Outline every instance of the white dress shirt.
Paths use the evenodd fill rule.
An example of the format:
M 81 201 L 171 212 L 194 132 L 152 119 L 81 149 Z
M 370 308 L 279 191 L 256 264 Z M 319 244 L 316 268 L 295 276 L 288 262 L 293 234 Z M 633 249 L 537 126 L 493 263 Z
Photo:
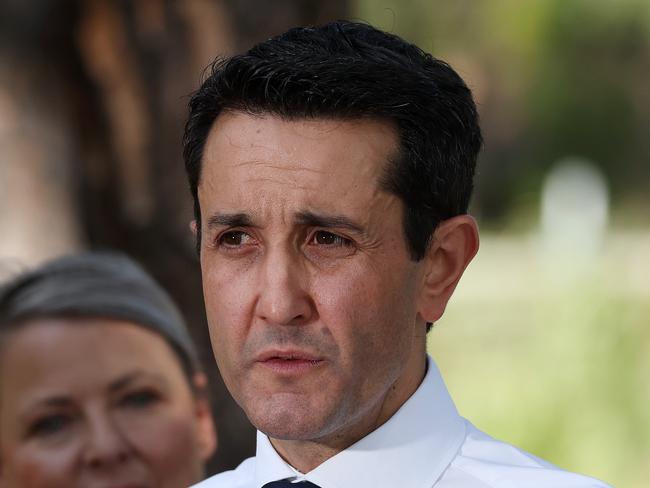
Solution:
M 260 488 L 266 483 L 282 479 L 307 480 L 323 488 L 530 488 L 608 488 L 602 481 L 565 471 L 517 448 L 489 437 L 459 415 L 433 360 L 429 357 L 427 374 L 421 385 L 402 407 L 384 424 L 353 445 L 329 459 L 308 473 L 299 473 L 278 455 L 266 435 L 258 431 L 256 456 L 243 461 L 235 470 L 218 474 L 198 484 L 193 488 Z

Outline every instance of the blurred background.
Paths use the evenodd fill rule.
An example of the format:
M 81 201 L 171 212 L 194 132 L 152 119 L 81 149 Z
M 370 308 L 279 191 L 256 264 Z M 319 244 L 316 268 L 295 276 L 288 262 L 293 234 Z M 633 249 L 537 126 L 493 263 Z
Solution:
M 190 93 L 198 87 L 204 67 L 217 55 L 231 55 L 291 26 L 345 18 L 366 21 L 409 40 L 454 66 L 476 94 L 486 143 L 480 162 L 472 210 L 482 229 L 482 249 L 459 286 L 444 317 L 429 335 L 430 351 L 438 361 L 461 413 L 491 435 L 509 441 L 566 469 L 587 473 L 620 487 L 645 488 L 650 480 L 650 59 L 650 4 L 645 0 L 458 0 L 454 2 L 375 0 L 142 0 L 0 0 L 0 278 L 52 257 L 84 248 L 115 248 L 138 259 L 173 295 L 187 316 L 213 382 L 214 403 L 221 445 L 209 471 L 228 469 L 254 452 L 254 431 L 224 389 L 212 360 L 203 311 L 199 269 L 189 228 L 191 202 L 182 164 L 180 141 Z

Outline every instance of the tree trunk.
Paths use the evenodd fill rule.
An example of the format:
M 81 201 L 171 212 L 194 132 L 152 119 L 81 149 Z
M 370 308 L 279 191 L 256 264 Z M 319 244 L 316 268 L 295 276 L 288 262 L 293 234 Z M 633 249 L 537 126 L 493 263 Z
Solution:
M 254 453 L 254 430 L 224 387 L 212 357 L 203 306 L 199 265 L 189 227 L 192 206 L 181 156 L 181 138 L 190 93 L 198 87 L 204 67 L 216 57 L 231 54 L 295 25 L 319 23 L 347 16 L 349 1 L 280 0 L 272 2 L 260 0 L 149 0 L 145 1 L 79 0 L 40 0 L 33 2 L 2 2 L 0 8 L 0 135 L 2 151 L 0 159 L 0 253 L 30 264 L 83 247 L 118 249 L 138 259 L 174 297 L 187 319 L 212 383 L 213 403 L 219 436 L 219 450 L 207 468 L 210 473 L 230 468 Z

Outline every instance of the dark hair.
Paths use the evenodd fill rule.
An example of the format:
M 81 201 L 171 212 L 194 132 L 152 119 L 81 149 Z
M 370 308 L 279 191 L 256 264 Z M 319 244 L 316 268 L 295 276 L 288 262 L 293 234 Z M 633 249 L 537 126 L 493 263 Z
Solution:
M 253 114 L 269 113 L 288 119 L 317 118 L 372 118 L 390 121 L 398 130 L 400 145 L 398 157 L 388 163 L 381 184 L 382 188 L 400 198 L 405 205 L 404 230 L 412 260 L 423 259 L 434 230 L 440 221 L 467 212 L 472 189 L 477 156 L 482 143 L 476 108 L 470 91 L 460 77 L 449 65 L 396 36 L 362 23 L 338 21 L 316 27 L 297 27 L 257 45 L 244 54 L 214 61 L 208 77 L 189 102 L 190 112 L 183 139 L 185 165 L 193 198 L 197 229 L 200 233 L 200 210 L 197 191 L 200 179 L 204 145 L 214 121 L 224 111 L 240 111 Z
M 0 338 L 32 320 L 47 318 L 81 319 L 86 318 L 103 318 L 129 321 L 156 332 L 166 340 L 178 357 L 191 388 L 195 388 L 192 377 L 200 368 L 197 354 L 181 314 L 165 291 L 139 266 L 123 254 L 88 252 L 56 259 L 32 270 L 21 274 L 0 285 Z

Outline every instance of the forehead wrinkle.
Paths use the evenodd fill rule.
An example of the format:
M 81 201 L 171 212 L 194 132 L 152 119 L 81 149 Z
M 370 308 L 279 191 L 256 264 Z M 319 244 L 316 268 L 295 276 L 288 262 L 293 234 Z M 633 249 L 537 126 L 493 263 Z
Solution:
M 294 180 L 289 178 L 271 177 L 267 177 L 259 176 L 257 177 L 251 177 L 245 181 L 251 183 L 258 183 L 279 184 L 284 186 L 288 186 L 290 190 L 309 191 L 313 191 L 319 187 L 315 183 L 310 186 L 304 184 L 304 183 L 299 184 Z
M 318 174 L 331 174 L 331 171 L 323 170 L 315 168 L 310 168 L 299 162 L 288 163 L 273 163 L 259 159 L 251 159 L 248 160 L 232 162 L 229 166 L 236 167 L 262 166 L 271 170 L 278 170 L 292 172 L 302 172 Z
M 253 165 L 259 165 L 272 169 L 301 172 L 302 171 L 320 174 L 327 173 L 327 171 L 314 168 L 306 167 L 303 162 L 293 160 L 296 149 L 295 147 L 283 147 L 280 142 L 274 146 L 251 141 L 238 144 L 234 142 L 234 135 L 227 134 L 226 137 L 230 146 L 247 155 L 252 152 L 254 154 L 260 154 L 260 158 L 252 158 L 248 157 L 237 160 L 230 163 L 230 167 L 247 167 Z M 280 159 L 284 157 L 284 161 L 273 162 L 274 159 Z M 300 138 L 307 139 L 312 139 L 302 134 Z M 275 156 L 266 158 L 265 156 L 274 155 Z
M 276 184 L 288 187 L 287 189 L 294 190 L 300 190 L 306 192 L 313 192 L 318 190 L 323 184 L 322 180 L 311 178 L 301 178 L 299 175 L 303 173 L 312 175 L 329 174 L 324 171 L 317 171 L 305 168 L 289 168 L 281 166 L 271 166 L 265 165 L 260 171 L 247 173 L 245 177 L 245 183 L 270 184 Z

